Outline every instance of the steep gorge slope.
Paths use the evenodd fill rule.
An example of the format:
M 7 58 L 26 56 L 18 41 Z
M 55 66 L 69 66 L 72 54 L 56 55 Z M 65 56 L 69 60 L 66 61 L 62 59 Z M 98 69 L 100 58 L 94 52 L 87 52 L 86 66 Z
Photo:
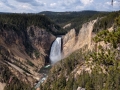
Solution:
M 42 66 L 43 66 L 49 62 L 49 53 L 50 47 L 52 43 L 55 39 L 56 37 L 48 30 L 52 30 L 54 31 L 56 29 L 54 23 L 50 21 L 47 17 L 39 15 L 40 16 L 30 15 L 21 15 L 11 14 L 6 15 L 2 14 L 0 18 L 0 72 L 0 82 L 5 83 L 6 83 L 6 85 L 5 90 L 13 90 L 13 88 L 16 90 L 22 90 L 26 87 L 27 89 L 25 90 L 30 90 L 33 86 L 34 84 L 41 76 L 38 72 Z M 44 22 L 50 26 L 47 27 L 45 26 Z M 17 83 L 15 84 L 15 82 L 19 82 Z M 38 22 L 38 26 L 37 24 Z

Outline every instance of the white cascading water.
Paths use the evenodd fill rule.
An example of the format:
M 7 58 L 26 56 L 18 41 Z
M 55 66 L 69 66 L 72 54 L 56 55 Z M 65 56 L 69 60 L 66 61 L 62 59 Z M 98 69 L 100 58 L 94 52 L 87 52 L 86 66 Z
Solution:
M 57 37 L 55 41 L 53 42 L 50 53 L 50 58 L 51 64 L 53 64 L 59 61 L 60 59 L 61 61 L 61 37 Z
M 52 65 L 53 64 L 54 64 L 60 60 L 61 60 L 61 37 L 57 37 L 55 41 L 53 42 L 50 53 L 50 57 L 49 57 Z M 35 86 L 35 88 L 38 88 L 41 84 L 42 83 L 47 79 L 47 76 L 44 71 L 44 74 L 42 78 L 40 80 Z M 51 65 L 48 65 L 43 68 L 47 68 Z

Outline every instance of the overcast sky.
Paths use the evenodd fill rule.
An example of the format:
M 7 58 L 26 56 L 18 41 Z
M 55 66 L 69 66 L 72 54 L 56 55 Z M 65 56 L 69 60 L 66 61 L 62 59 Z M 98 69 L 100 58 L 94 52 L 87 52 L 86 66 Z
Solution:
M 89 10 L 105 11 L 113 11 L 120 10 L 120 0 L 114 0 L 113 5 L 112 7 L 111 2 L 111 0 L 0 0 L 0 12 L 6 12 L 21 13 L 37 13 L 43 11 L 59 11 L 57 12 L 64 11 L 74 11 Z

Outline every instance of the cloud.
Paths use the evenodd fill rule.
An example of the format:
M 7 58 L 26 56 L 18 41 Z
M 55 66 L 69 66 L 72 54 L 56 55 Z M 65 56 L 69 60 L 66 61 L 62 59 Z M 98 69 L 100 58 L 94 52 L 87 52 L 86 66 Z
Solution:
M 67 6 L 75 3 L 77 1 L 75 0 L 64 0 L 64 2 L 63 3 Z
M 11 4 L 7 1 L 9 0 L 1 0 L 1 4 L 5 5 L 6 7 L 13 8 L 14 10 L 15 7 Z
M 76 6 L 79 5 L 80 5 L 80 1 L 78 0 L 61 0 L 59 1 L 56 2 L 56 5 L 57 3 L 56 8 L 58 8 L 58 10 L 65 11 L 75 11 L 76 10 Z
M 113 2 L 113 6 L 111 2 L 112 1 L 105 2 L 103 5 L 101 2 L 101 8 L 99 7 L 98 9 L 102 9 L 106 11 L 113 11 L 120 10 L 120 2 L 115 0 Z
M 0 1 L 0 6 L 2 6 L 2 3 Z
M 42 2 L 43 1 L 35 0 L 15 0 L 18 2 L 31 4 L 33 6 L 45 6 L 47 4 Z
M 56 7 L 57 4 L 55 3 L 51 3 L 50 6 L 51 7 L 53 8 Z
M 119 7 L 120 9 L 120 2 L 114 0 L 113 3 L 113 7 Z M 106 5 L 110 5 L 111 7 L 112 3 L 110 2 L 106 2 Z
M 29 5 L 19 5 L 19 8 L 29 10 L 27 9 L 31 9 Z
M 59 5 L 67 7 L 68 6 L 72 6 L 76 4 L 79 0 L 62 0 L 58 2 Z
M 111 0 L 0 0 L 0 11 L 2 12 L 6 11 L 7 12 L 20 12 L 20 13 L 24 12 L 28 13 L 28 12 L 32 13 L 30 12 L 36 13 L 42 11 L 74 11 L 87 10 L 91 10 L 106 11 L 111 11 L 120 10 L 120 4 L 119 0 L 114 0 L 113 5 L 112 7 L 111 2 Z M 38 8 L 40 9 L 35 9 Z
M 35 12 L 35 9 L 33 8 L 28 4 L 20 4 L 19 6 L 18 4 L 17 10 L 19 10 L 21 13 L 26 12 Z M 17 12 L 18 12 L 19 11 L 17 11 Z
M 104 4 L 111 5 L 111 2 L 107 2 Z
M 0 0 L 0 12 L 12 12 L 14 9 L 15 11 L 15 9 L 14 5 L 8 2 L 8 0 Z
M 26 3 L 35 1 L 33 0 L 16 0 L 16 1 Z
M 93 1 L 94 0 L 80 0 L 81 3 L 85 5 L 91 4 Z
M 93 1 L 95 0 L 79 0 L 80 4 L 77 4 L 75 9 L 78 11 L 79 9 L 79 11 L 82 10 L 91 10 L 95 8 L 93 8 L 94 2 Z
M 76 6 L 76 10 L 82 10 L 86 7 L 83 6 Z
M 113 4 L 113 6 L 116 6 L 120 8 L 120 2 L 116 1 L 114 1 Z

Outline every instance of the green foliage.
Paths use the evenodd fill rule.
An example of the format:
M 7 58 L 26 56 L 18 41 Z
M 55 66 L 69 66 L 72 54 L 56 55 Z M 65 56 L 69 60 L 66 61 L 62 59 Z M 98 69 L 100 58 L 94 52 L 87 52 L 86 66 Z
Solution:
M 120 26 L 120 14 L 119 17 L 118 16 L 115 20 L 117 26 Z
M 15 77 L 13 77 L 13 79 L 10 84 L 6 85 L 7 86 L 3 89 L 6 90 L 32 90 L 30 86 L 30 85 L 24 83 L 19 80 Z
M 49 16 L 52 21 L 56 23 L 62 27 L 63 27 L 67 24 L 71 23 L 71 26 L 67 28 L 63 29 L 60 30 L 60 32 L 64 34 L 68 32 L 70 30 L 74 28 L 75 28 L 76 32 L 76 36 L 77 35 L 79 31 L 82 26 L 82 24 L 91 20 L 95 19 L 99 16 L 100 17 L 105 15 L 109 13 L 105 12 L 102 12 L 92 11 L 83 11 L 79 12 L 42 12 L 39 14 L 44 14 L 48 16 L 48 18 Z
M 95 42 L 97 43 L 101 41 L 105 41 L 103 42 L 111 44 L 111 47 L 109 48 L 105 48 L 101 46 L 98 46 L 98 51 L 96 52 L 91 53 L 88 57 L 91 58 L 92 62 L 93 62 L 92 65 L 96 65 L 93 69 L 91 74 L 89 75 L 91 76 L 90 79 L 90 81 L 92 77 L 93 79 L 90 84 L 89 80 L 90 85 L 94 86 L 94 89 L 91 89 L 94 90 L 119 90 L 120 88 L 119 83 L 120 85 L 120 73 L 119 75 L 120 70 L 119 65 L 120 61 L 118 61 L 117 56 L 119 55 L 119 51 L 116 49 L 118 46 L 119 41 L 120 37 L 120 31 L 119 27 L 118 29 L 112 32 L 108 32 L 107 30 L 104 30 L 98 33 L 97 35 L 94 39 Z M 85 88 L 89 88 L 90 89 L 87 90 L 91 90 L 90 88 L 90 87 L 88 87 L 89 85 Z
M 50 32 L 54 34 L 58 34 L 56 33 L 60 34 L 58 32 L 56 32 L 60 30 L 61 29 L 60 26 L 59 26 L 52 22 L 49 18 L 44 15 L 32 14 L 0 14 L 0 27 L 1 29 L 10 30 L 11 28 L 11 30 L 13 29 L 17 34 L 18 32 L 18 36 L 22 31 L 26 32 L 25 29 L 26 31 L 27 27 L 32 25 L 37 26 L 41 28 L 45 29 L 49 32 Z M 56 31 L 52 29 L 54 26 L 56 29 Z M 34 34 L 31 30 L 31 34 L 34 35 Z
M 105 16 L 99 19 L 98 19 L 97 23 L 95 23 L 94 27 L 93 32 L 97 32 L 96 33 L 100 31 L 100 30 L 104 30 L 108 28 L 112 27 L 115 22 L 115 20 L 119 22 L 120 21 L 116 18 L 120 15 L 120 11 L 115 11 L 117 12 L 111 12 Z
M 120 29 L 119 27 L 116 31 L 110 32 L 107 30 L 103 30 L 99 32 L 95 38 L 92 39 L 97 43 L 101 41 L 104 41 L 107 45 L 107 43 L 111 43 L 112 45 L 112 47 L 117 48 L 117 45 L 120 41 L 119 37 L 120 39 Z
M 28 59 L 26 63 L 31 66 L 34 67 L 32 66 L 36 66 L 29 60 Z
M 40 56 L 40 52 L 36 50 L 37 51 L 34 51 L 36 59 L 37 58 L 41 57 Z
M 0 75 L 0 82 L 7 82 L 8 81 L 11 74 L 12 74 L 8 68 L 8 67 L 1 63 L 0 64 L 0 72 L 1 70 Z
M 13 74 L 5 64 L 0 62 L 0 72 L 1 70 L 0 75 L 0 82 L 5 83 L 6 83 L 6 85 L 4 89 L 5 90 L 32 90 L 30 85 L 25 83 L 20 80 L 14 75 Z M 11 78 L 11 79 L 10 80 L 10 78 Z

